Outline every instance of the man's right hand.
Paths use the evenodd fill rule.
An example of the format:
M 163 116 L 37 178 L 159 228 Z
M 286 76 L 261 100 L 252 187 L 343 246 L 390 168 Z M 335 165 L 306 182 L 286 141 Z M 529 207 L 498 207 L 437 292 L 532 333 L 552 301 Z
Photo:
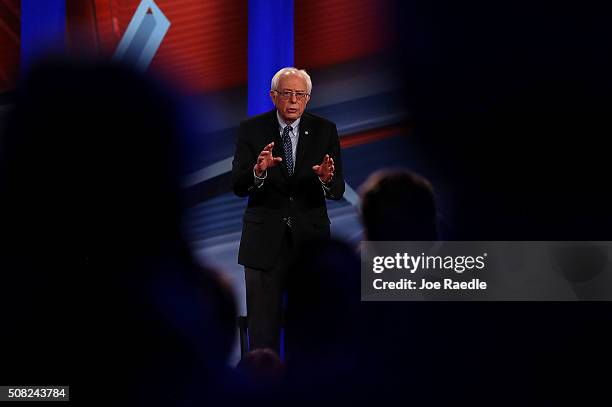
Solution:
M 272 150 L 274 146 L 274 141 L 265 147 L 261 152 L 258 157 L 256 165 L 254 167 L 255 174 L 260 177 L 264 174 L 267 169 L 273 167 L 277 165 L 282 161 L 282 157 L 273 157 Z

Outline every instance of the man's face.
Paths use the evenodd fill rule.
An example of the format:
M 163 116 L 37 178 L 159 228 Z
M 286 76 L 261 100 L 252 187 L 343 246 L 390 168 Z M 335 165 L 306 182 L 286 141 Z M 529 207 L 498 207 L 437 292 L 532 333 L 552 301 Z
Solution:
M 294 73 L 290 72 L 282 75 L 279 80 L 278 89 L 270 91 L 271 98 L 282 119 L 288 124 L 292 123 L 302 115 L 310 97 L 308 96 L 302 99 L 298 98 L 294 93 L 307 93 L 307 87 L 305 79 L 301 76 Z M 294 92 L 287 99 L 282 95 L 287 92 Z

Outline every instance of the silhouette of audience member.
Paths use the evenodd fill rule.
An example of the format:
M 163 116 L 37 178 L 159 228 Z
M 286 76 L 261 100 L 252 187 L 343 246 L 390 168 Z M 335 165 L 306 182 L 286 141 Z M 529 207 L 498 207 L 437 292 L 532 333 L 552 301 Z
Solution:
M 512 359 L 516 354 L 513 349 L 500 353 L 494 344 L 503 339 L 508 330 L 503 330 L 484 314 L 476 302 L 407 301 L 403 302 L 366 302 L 362 319 L 370 332 L 376 333 L 364 336 L 364 348 L 370 356 L 367 372 L 372 372 L 371 388 L 377 388 L 377 394 L 368 395 L 382 404 L 394 402 L 397 398 L 397 389 L 401 388 L 410 394 L 410 400 L 418 404 L 447 404 L 451 400 L 455 403 L 471 400 L 472 394 L 466 390 L 475 379 L 480 383 L 481 394 L 474 398 L 494 396 L 491 400 L 498 400 L 505 383 L 486 372 L 513 368 Z M 362 200 L 362 219 L 367 239 L 373 241 L 437 241 L 437 214 L 435 196 L 430 181 L 410 171 L 385 169 L 372 174 L 360 188 Z M 418 276 L 439 281 L 440 275 L 433 272 L 421 271 Z M 425 293 L 422 299 L 444 298 L 431 293 Z M 487 335 L 488 341 L 479 341 L 474 339 Z M 438 392 L 442 382 L 446 392 Z
M 359 388 L 360 377 L 359 358 L 359 336 L 361 332 L 360 307 L 360 261 L 353 248 L 345 243 L 335 240 L 329 241 L 312 241 L 302 248 L 290 273 L 287 306 L 286 352 L 287 358 L 287 374 L 289 385 L 295 399 L 314 401 L 330 400 L 345 401 L 352 398 L 356 393 L 355 387 Z
M 262 387 L 266 389 L 270 389 L 280 384 L 284 377 L 285 371 L 285 365 L 278 355 L 274 350 L 267 348 L 259 348 L 248 353 L 242 358 L 237 366 L 238 370 L 243 371 L 251 382 L 257 386 Z
M 370 175 L 360 188 L 360 194 L 362 198 L 361 209 L 361 214 L 367 240 L 378 241 L 432 241 L 437 239 L 437 227 L 435 198 L 431 184 L 424 178 L 410 171 L 400 169 L 396 170 L 387 169 L 377 171 Z
M 104 402 L 107 398 L 133 405 L 179 405 L 209 401 L 222 396 L 229 383 L 223 369 L 235 335 L 235 308 L 232 294 L 213 271 L 197 265 L 182 235 L 178 145 L 181 138 L 180 103 L 159 84 L 127 68 L 104 62 L 55 60 L 46 62 L 33 69 L 21 85 L 0 146 L 0 254 L 2 318 L 12 329 L 5 331 L 0 382 L 7 383 L 72 385 L 72 400 Z
M 354 250 L 345 243 L 332 242 L 312 242 L 302 252 L 291 272 L 287 308 L 287 378 L 293 399 L 316 401 L 358 402 L 394 400 L 393 386 L 404 380 L 416 379 L 418 373 L 409 363 L 404 349 L 415 343 L 424 344 L 427 333 L 420 333 L 424 338 L 418 341 L 405 339 L 414 337 L 413 325 L 427 328 L 426 316 L 411 315 L 411 310 L 397 304 L 361 303 L 360 261 Z M 372 240 L 436 240 L 436 209 L 432 187 L 424 178 L 405 170 L 384 170 L 372 174 L 362 187 L 362 213 L 367 239 Z M 425 357 L 417 355 L 411 358 L 422 363 Z M 392 363 L 393 357 L 400 364 Z

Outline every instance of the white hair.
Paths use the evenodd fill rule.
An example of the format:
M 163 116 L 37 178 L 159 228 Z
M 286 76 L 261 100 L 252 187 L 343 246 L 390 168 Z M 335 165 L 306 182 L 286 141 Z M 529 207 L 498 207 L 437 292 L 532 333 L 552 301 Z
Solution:
M 300 76 L 305 80 L 307 88 L 307 93 L 310 94 L 312 90 L 312 83 L 311 79 L 309 75 L 306 71 L 302 69 L 298 69 L 294 67 L 286 67 L 279 70 L 273 77 L 271 81 L 271 90 L 278 90 L 278 86 L 279 84 L 280 78 L 283 74 L 290 73 L 296 74 Z

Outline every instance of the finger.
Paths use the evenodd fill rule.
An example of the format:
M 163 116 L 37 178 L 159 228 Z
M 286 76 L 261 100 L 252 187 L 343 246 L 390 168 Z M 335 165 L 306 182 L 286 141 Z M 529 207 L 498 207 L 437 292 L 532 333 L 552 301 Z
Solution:
M 330 157 L 329 160 L 330 165 L 334 165 L 334 161 L 332 157 Z
M 333 173 L 335 169 L 333 165 L 332 165 L 329 170 L 332 174 Z
M 274 162 L 279 163 L 282 161 L 282 157 L 274 157 L 273 160 Z
M 275 142 L 272 142 L 270 143 L 266 146 L 264 147 L 264 151 L 271 151 L 273 149 L 274 143 Z
M 266 157 L 272 153 L 269 151 L 264 150 L 264 151 L 261 152 L 259 156 L 262 157 Z
M 313 170 L 318 173 L 321 167 L 320 165 L 316 165 L 312 167 Z

